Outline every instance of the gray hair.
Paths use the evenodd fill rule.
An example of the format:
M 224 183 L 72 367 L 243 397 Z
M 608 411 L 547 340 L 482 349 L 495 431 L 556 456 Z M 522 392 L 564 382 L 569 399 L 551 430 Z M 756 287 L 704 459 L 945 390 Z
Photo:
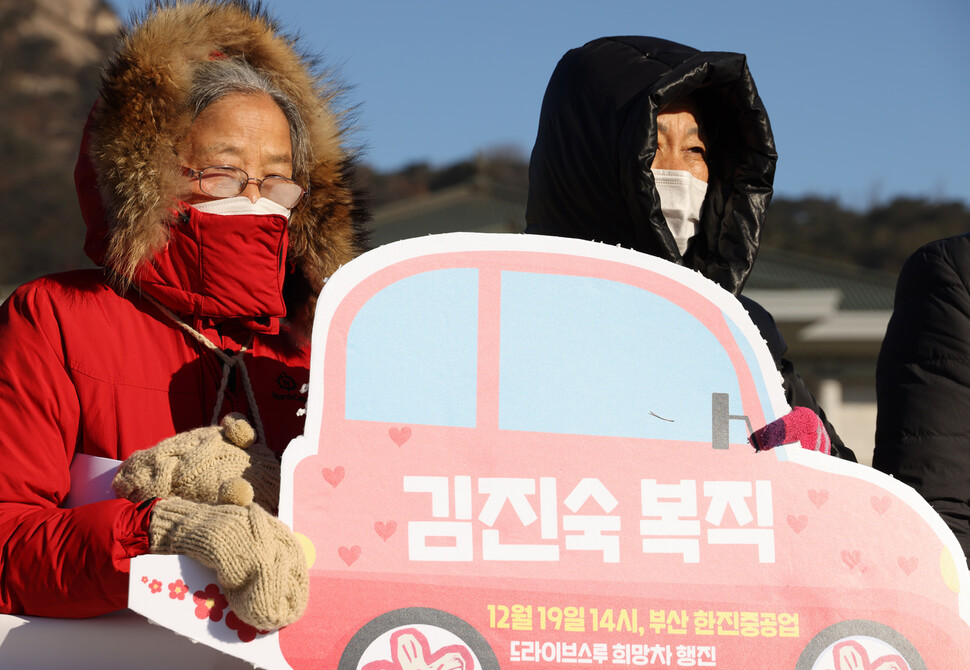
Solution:
M 294 175 L 307 174 L 311 158 L 311 150 L 307 126 L 295 102 L 277 86 L 265 72 L 257 69 L 241 58 L 228 58 L 204 62 L 195 72 L 187 103 L 193 114 L 193 121 L 209 106 L 228 94 L 236 93 L 268 95 L 278 104 L 287 120 L 290 130 L 293 159 Z

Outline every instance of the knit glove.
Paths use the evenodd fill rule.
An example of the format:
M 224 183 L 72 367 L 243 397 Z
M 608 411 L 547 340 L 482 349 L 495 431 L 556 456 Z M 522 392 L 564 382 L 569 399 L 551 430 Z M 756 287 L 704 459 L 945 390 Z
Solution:
M 202 503 L 173 498 L 155 503 L 149 526 L 150 549 L 152 553 L 185 555 L 215 570 L 230 607 L 240 619 L 260 630 L 269 631 L 291 624 L 301 616 L 307 604 L 309 592 L 308 568 L 305 555 L 295 536 L 286 525 L 257 505 L 244 506 Z
M 119 468 L 112 484 L 117 496 L 139 503 L 152 498 L 178 497 L 199 502 L 234 504 L 244 506 L 254 502 L 271 512 L 278 507 L 280 480 L 280 464 L 275 455 L 264 444 L 253 444 L 255 437 L 253 429 L 241 414 L 233 413 L 224 417 L 220 426 L 211 426 L 180 433 L 150 448 L 132 454 Z
M 811 410 L 804 407 L 796 406 L 791 412 L 770 423 L 753 433 L 749 438 L 749 442 L 755 447 L 756 451 L 765 451 L 784 444 L 799 443 L 802 448 L 827 454 L 831 454 L 831 440 L 821 419 Z

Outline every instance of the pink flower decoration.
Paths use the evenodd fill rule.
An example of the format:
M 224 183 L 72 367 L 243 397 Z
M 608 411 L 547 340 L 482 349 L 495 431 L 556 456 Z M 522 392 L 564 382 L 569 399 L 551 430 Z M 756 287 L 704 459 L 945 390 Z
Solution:
M 184 600 L 185 596 L 189 591 L 188 586 L 184 583 L 182 579 L 177 579 L 175 582 L 168 585 L 169 591 L 170 591 L 169 596 L 172 599 Z
M 159 593 L 162 589 L 162 582 L 156 579 L 149 584 L 149 588 L 152 593 Z
M 265 631 L 260 631 L 256 628 L 242 621 L 233 611 L 229 611 L 226 616 L 226 626 L 232 630 L 236 630 L 239 638 L 243 642 L 250 642 L 254 640 L 259 633 Z
M 833 658 L 836 670 L 902 670 L 911 666 L 898 654 L 890 654 L 871 660 L 864 646 L 855 640 L 842 640 L 833 647 Z
M 143 576 L 141 579 L 142 583 L 148 583 L 148 579 L 150 579 L 146 576 Z
M 195 616 L 200 619 L 204 619 L 208 618 L 216 622 L 221 620 L 223 615 L 223 611 L 228 605 L 227 599 L 221 592 L 217 584 L 209 584 L 204 590 L 196 591 L 193 595 L 193 600 L 196 604 Z
M 363 670 L 464 670 L 475 667 L 474 660 L 471 651 L 463 645 L 449 645 L 433 652 L 426 636 L 414 627 L 399 630 L 392 634 L 390 644 L 392 660 L 375 660 L 365 665 Z

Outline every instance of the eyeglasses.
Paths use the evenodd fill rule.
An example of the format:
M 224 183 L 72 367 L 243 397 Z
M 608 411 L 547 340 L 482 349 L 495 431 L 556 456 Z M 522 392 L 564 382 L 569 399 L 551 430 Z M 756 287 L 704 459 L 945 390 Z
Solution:
M 305 190 L 293 180 L 277 175 L 271 175 L 261 179 L 250 178 L 244 170 L 230 166 L 209 166 L 197 171 L 183 166 L 184 173 L 191 178 L 198 180 L 202 192 L 218 198 L 227 198 L 239 196 L 251 182 L 256 184 L 262 197 L 265 197 L 288 209 L 292 208 L 305 196 Z

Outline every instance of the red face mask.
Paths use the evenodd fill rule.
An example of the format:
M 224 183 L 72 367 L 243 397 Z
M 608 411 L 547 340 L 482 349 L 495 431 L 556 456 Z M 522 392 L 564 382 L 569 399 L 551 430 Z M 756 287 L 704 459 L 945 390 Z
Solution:
M 259 330 L 276 329 L 277 319 L 286 315 L 282 293 L 287 245 L 287 218 L 279 214 L 221 214 L 205 213 L 182 203 L 180 213 L 173 223 L 169 243 L 152 260 L 139 268 L 136 274 L 136 283 L 148 293 L 177 313 L 197 317 L 242 319 Z M 272 324 L 268 329 L 264 322 Z

